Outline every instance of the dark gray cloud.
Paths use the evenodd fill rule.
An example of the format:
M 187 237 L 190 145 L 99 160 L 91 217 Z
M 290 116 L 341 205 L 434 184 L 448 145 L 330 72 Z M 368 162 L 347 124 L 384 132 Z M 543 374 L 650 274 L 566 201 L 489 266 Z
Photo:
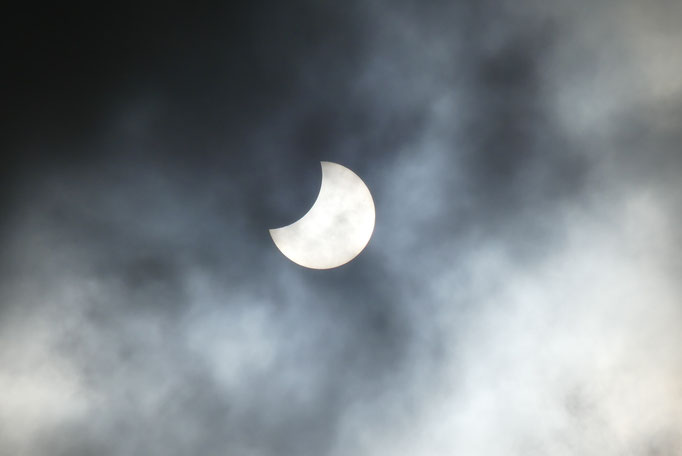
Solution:
M 5 87 L 3 191 L 0 248 L 0 454 L 210 454 L 281 455 L 603 454 L 672 455 L 681 450 L 682 309 L 680 305 L 680 157 L 679 6 L 662 0 L 641 5 L 637 2 L 435 2 L 295 3 L 192 7 L 116 7 L 116 11 L 57 9 L 16 14 L 9 55 L 13 67 Z M 355 170 L 373 191 L 378 221 L 369 247 L 353 262 L 331 271 L 306 270 L 286 260 L 272 244 L 267 229 L 292 223 L 310 207 L 319 188 L 319 160 L 337 161 Z

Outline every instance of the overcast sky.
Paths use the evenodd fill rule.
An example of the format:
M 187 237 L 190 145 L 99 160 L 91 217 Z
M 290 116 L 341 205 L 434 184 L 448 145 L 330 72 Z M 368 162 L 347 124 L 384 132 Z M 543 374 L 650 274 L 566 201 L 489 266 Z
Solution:
M 674 0 L 568 1 L 298 1 L 226 3 L 206 6 L 118 4 L 40 8 L 36 5 L 7 13 L 1 110 L 0 277 L 0 455 L 443 456 L 621 456 L 674 456 L 682 453 L 682 187 L 682 3 Z M 276 249 L 267 230 L 294 222 L 310 208 L 319 191 L 321 159 L 352 168 L 370 188 L 376 207 L 376 228 L 368 246 L 355 260 L 335 270 L 309 270 L 292 263 Z

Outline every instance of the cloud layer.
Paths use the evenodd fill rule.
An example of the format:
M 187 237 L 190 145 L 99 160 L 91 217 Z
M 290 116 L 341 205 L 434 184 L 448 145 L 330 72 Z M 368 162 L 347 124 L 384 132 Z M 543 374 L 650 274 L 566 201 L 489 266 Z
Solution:
M 120 8 L 98 27 L 88 12 L 17 16 L 19 26 L 38 20 L 41 32 L 17 36 L 11 57 L 16 58 L 5 148 L 15 157 L 6 167 L 0 247 L 0 453 L 35 455 L 375 455 L 674 455 L 682 451 L 682 364 L 681 249 L 680 124 L 682 110 L 680 6 L 662 0 L 643 4 L 636 2 L 362 2 L 342 6 L 325 2 L 185 10 L 171 6 L 166 10 Z M 353 169 L 369 185 L 378 211 L 374 235 L 367 249 L 350 264 L 328 271 L 304 270 L 285 259 L 271 242 L 267 229 L 294 222 L 311 206 L 319 186 L 319 160 L 335 161 Z M 69 27 L 56 27 L 61 17 L 70 17 Z

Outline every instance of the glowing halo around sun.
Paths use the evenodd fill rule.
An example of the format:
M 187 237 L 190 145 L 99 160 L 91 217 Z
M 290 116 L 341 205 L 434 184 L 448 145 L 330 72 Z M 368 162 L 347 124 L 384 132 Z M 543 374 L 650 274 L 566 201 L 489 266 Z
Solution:
M 319 194 L 311 209 L 299 220 L 287 226 L 269 230 L 271 236 L 278 249 L 293 262 L 310 269 L 331 269 L 350 262 L 366 247 L 373 233 L 375 222 L 375 207 L 370 191 L 363 181 L 350 169 L 336 163 L 321 161 L 322 179 Z

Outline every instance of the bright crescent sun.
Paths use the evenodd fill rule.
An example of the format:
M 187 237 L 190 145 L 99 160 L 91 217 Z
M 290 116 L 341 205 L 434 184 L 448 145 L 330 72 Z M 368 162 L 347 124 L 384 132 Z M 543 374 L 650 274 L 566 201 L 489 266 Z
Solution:
M 363 181 L 351 170 L 339 164 L 321 161 L 322 179 L 319 194 L 311 209 L 299 220 L 287 226 L 269 230 L 274 243 L 283 254 L 292 261 L 302 266 L 313 269 L 328 269 L 337 267 L 347 263 L 356 257 L 367 245 L 373 233 L 375 222 L 375 207 L 370 191 Z

